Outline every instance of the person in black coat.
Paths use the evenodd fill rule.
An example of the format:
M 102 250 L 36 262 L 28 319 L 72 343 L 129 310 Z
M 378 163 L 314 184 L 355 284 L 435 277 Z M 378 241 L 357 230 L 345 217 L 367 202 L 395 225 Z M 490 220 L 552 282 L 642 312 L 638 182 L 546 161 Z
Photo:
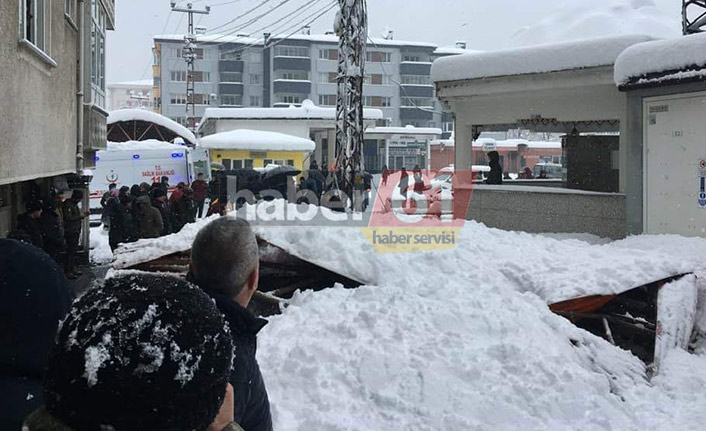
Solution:
M 185 188 L 182 196 L 172 205 L 172 209 L 175 221 L 174 226 L 174 231 L 179 232 L 186 224 L 195 222 L 197 210 L 196 203 L 193 198 L 194 194 L 193 190 L 189 188 Z
M 25 232 L 31 240 L 32 244 L 39 248 L 44 248 L 43 233 L 41 219 L 43 206 L 41 201 L 31 201 L 26 206 L 27 212 L 18 216 L 17 221 L 17 229 Z
M 258 286 L 259 272 L 259 253 L 256 237 L 246 220 L 224 217 L 211 222 L 200 231 L 194 241 L 192 249 L 192 264 L 188 279 L 203 289 L 215 300 L 217 308 L 223 313 L 230 328 L 236 352 L 230 382 L 235 392 L 234 419 L 245 431 L 272 431 L 272 423 L 269 401 L 265 385 L 256 357 L 257 334 L 267 324 L 266 320 L 254 316 L 246 309 Z
M 159 210 L 163 223 L 163 229 L 161 235 L 162 236 L 168 235 L 174 233 L 173 226 L 173 216 L 169 207 L 166 200 L 166 193 L 158 188 L 153 190 L 152 206 Z
M 63 221 L 61 216 L 60 207 L 61 198 L 55 195 L 45 203 L 42 213 L 41 221 L 44 238 L 44 250 L 57 262 L 59 262 L 59 254 L 66 249 L 66 241 L 64 235 Z
M 11 239 L 0 239 L 0 347 L 0 429 L 4 431 L 21 431 L 24 418 L 44 402 L 42 384 L 59 323 L 66 315 L 73 299 L 73 294 L 59 266 L 43 251 L 35 247 Z
M 486 181 L 487 184 L 492 184 L 497 185 L 502 184 L 503 180 L 503 170 L 499 160 L 499 153 L 496 151 L 490 151 L 488 154 L 490 171 L 488 177 Z

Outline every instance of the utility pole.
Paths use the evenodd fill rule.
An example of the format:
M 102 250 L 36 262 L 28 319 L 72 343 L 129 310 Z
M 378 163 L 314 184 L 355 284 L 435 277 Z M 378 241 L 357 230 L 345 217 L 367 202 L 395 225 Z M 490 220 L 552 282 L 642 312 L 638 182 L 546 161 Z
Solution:
M 683 0 L 682 9 L 683 31 L 684 35 L 703 32 L 706 25 L 706 0 Z
M 195 83 L 194 79 L 195 71 L 195 61 L 197 58 L 196 47 L 196 36 L 194 26 L 194 14 L 207 15 L 210 13 L 210 6 L 206 6 L 204 10 L 199 10 L 193 9 L 192 3 L 188 3 L 186 8 L 176 8 L 176 1 L 171 1 L 171 7 L 173 12 L 188 13 L 188 33 L 185 37 L 185 43 L 182 55 L 187 63 L 186 92 L 186 117 L 190 129 L 195 132 L 196 128 L 195 107 Z
M 356 173 L 362 173 L 362 161 L 361 157 L 364 141 L 363 92 L 367 37 L 368 37 L 366 0 L 338 0 L 341 9 L 337 14 L 334 27 L 339 39 L 339 50 L 337 82 L 338 86 L 336 120 L 336 167 L 342 171 L 343 188 L 350 198 L 353 207 L 353 186 Z

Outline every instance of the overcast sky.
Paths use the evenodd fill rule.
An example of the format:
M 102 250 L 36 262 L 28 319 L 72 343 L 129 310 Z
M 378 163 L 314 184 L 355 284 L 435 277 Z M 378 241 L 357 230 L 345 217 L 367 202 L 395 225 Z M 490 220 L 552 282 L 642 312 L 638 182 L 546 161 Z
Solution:
M 593 2 L 597 0 L 368 0 L 371 37 L 381 36 L 386 28 L 393 30 L 395 39 L 433 42 L 442 45 L 450 45 L 459 40 L 467 41 L 468 47 L 484 50 L 507 48 L 513 46 L 512 36 L 523 27 L 540 21 L 564 2 Z M 150 78 L 152 35 L 184 33 L 187 27 L 185 14 L 170 13 L 169 0 L 116 0 L 116 30 L 108 34 L 107 78 L 109 83 Z M 207 4 L 212 5 L 211 15 L 201 18 L 200 25 L 212 28 L 230 21 L 264 1 L 266 5 L 225 28 L 229 29 L 279 4 L 285 3 L 269 15 L 238 31 L 260 36 L 262 26 L 277 33 L 291 33 L 290 26 L 302 20 L 296 19 L 289 26 L 280 24 L 289 14 L 298 11 L 310 2 L 315 1 L 301 17 L 305 18 L 334 0 L 194 0 L 194 8 L 202 8 Z M 676 20 L 680 19 L 680 2 L 676 0 L 624 0 L 628 4 L 656 3 L 660 10 Z M 335 9 L 313 23 L 312 32 L 321 33 L 332 28 Z M 179 1 L 178 5 L 185 5 L 187 1 Z

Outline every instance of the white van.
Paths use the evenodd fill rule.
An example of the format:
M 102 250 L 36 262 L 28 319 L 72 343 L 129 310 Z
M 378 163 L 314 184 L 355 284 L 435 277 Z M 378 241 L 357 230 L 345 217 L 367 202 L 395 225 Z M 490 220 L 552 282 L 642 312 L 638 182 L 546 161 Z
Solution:
M 90 194 L 91 209 L 100 208 L 100 200 L 110 184 L 116 184 L 119 188 L 123 186 L 130 187 L 135 184 L 160 182 L 162 176 L 168 176 L 170 186 L 175 187 L 179 182 L 190 183 L 197 178 L 198 173 L 204 173 L 205 180 L 209 181 L 211 176 L 210 160 L 208 150 L 199 148 L 194 148 L 153 140 L 118 143 L 108 143 L 108 149 L 96 152 L 95 166 L 92 179 L 89 186 Z

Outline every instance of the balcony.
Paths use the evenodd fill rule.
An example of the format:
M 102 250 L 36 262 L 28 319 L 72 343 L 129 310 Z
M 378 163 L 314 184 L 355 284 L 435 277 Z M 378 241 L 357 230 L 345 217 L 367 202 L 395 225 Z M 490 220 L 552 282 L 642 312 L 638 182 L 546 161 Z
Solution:
M 425 110 L 427 107 L 421 107 L 425 109 L 421 109 L 412 106 L 408 107 L 404 106 L 400 108 L 400 119 L 404 121 L 405 120 L 425 120 L 429 121 L 433 120 L 434 113 L 432 111 L 433 107 L 428 107 L 429 110 Z
M 402 84 L 400 91 L 400 97 L 420 97 L 429 98 L 434 97 L 434 86 Z
M 107 21 L 106 26 L 108 30 L 115 30 L 115 0 L 101 0 L 104 5 L 107 17 Z
M 226 94 L 243 95 L 244 84 L 240 83 L 225 83 L 221 82 L 219 85 L 219 94 Z
M 273 89 L 274 93 L 284 93 L 303 94 L 307 94 L 311 93 L 311 81 L 307 80 L 294 80 L 278 79 L 273 81 Z
M 244 62 L 240 60 L 219 60 L 219 72 L 237 72 L 242 73 L 244 69 Z
M 431 69 L 432 65 L 431 63 L 411 62 L 401 62 L 400 65 L 400 75 L 431 75 Z
M 273 70 L 291 70 L 310 71 L 312 67 L 310 58 L 298 57 L 275 57 L 273 60 Z

